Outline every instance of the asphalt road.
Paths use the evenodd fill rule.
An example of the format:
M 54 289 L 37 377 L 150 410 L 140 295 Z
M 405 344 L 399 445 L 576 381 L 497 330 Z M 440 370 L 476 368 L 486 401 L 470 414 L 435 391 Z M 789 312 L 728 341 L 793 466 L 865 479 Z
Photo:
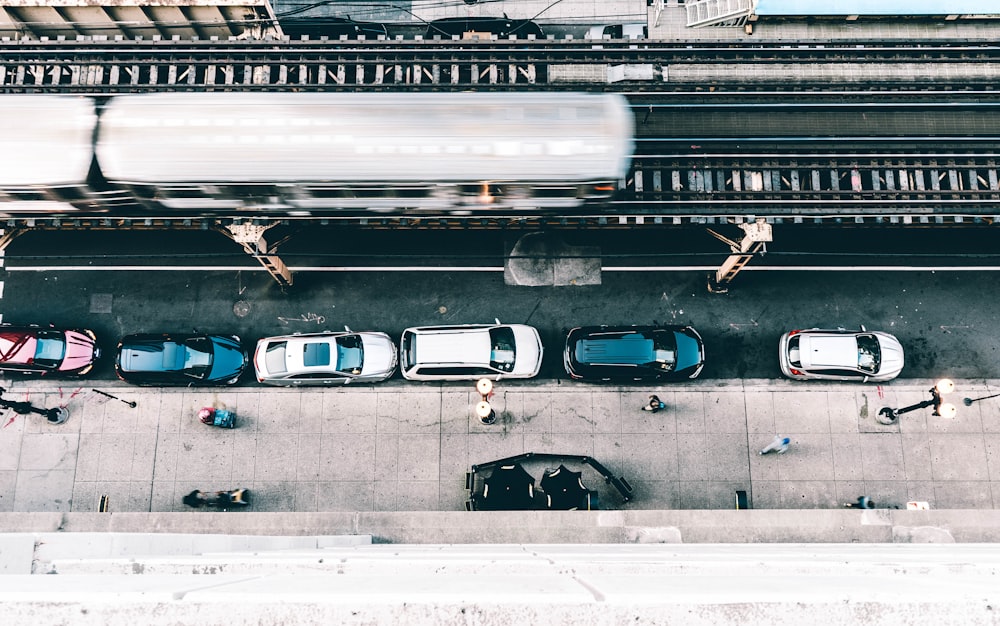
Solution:
M 94 328 L 107 355 L 113 355 L 117 337 L 129 333 L 192 329 L 241 335 L 250 345 L 263 336 L 328 329 L 381 330 L 397 337 L 406 326 L 501 321 L 527 323 L 539 327 L 546 350 L 541 377 L 566 379 L 560 358 L 566 330 L 578 325 L 671 323 L 695 325 L 707 343 L 704 379 L 778 377 L 777 340 L 790 328 L 867 326 L 897 334 L 908 354 L 903 378 L 996 378 L 1000 363 L 994 331 L 998 326 L 997 273 L 990 271 L 796 271 L 776 270 L 743 272 L 726 295 L 707 293 L 706 270 L 603 272 L 601 285 L 557 287 L 507 286 L 500 271 L 312 271 L 296 273 L 294 286 L 284 293 L 272 279 L 219 234 L 205 232 L 164 234 L 30 234 L 17 239 L 8 249 L 1 310 L 4 322 L 29 322 Z M 351 233 L 315 228 L 299 233 L 285 245 L 289 266 L 330 266 L 385 265 L 501 267 L 504 250 L 516 233 Z M 770 253 L 752 264 L 775 266 L 785 253 L 820 267 L 863 260 L 870 265 L 943 264 L 962 261 L 977 265 L 996 264 L 992 230 L 923 231 L 901 236 L 898 231 L 776 230 Z M 601 245 L 606 267 L 642 264 L 715 265 L 725 257 L 725 247 L 700 229 L 638 232 L 565 232 L 563 238 L 577 244 Z M 145 263 L 161 267 L 204 266 L 196 270 L 71 270 L 23 271 L 27 266 L 60 264 L 94 267 Z M 113 377 L 110 357 L 94 373 L 98 379 Z M 247 268 L 239 271 L 212 269 L 213 263 Z

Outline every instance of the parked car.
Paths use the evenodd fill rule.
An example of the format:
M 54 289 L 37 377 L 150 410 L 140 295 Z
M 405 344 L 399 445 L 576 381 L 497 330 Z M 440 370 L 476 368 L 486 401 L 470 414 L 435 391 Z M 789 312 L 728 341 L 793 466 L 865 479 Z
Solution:
M 297 334 L 264 338 L 258 342 L 253 359 L 257 380 L 266 384 L 291 386 L 298 385 L 331 385 L 380 382 L 393 375 L 397 362 L 397 351 L 395 345 L 387 334 L 379 332 L 352 332 L 348 329 L 344 332 L 327 332 L 307 334 Z
M 248 363 L 248 356 L 237 336 L 210 335 L 206 334 L 165 333 L 161 334 L 134 334 L 123 337 L 118 345 L 115 369 L 120 379 L 131 383 L 149 385 L 235 385 Z
M 31 325 L 25 326 L 4 325 L 0 325 L 0 372 L 8 373 L 41 374 L 59 376 L 71 376 L 84 375 L 91 371 L 100 355 L 100 350 L 96 343 L 96 336 L 93 331 L 85 329 L 62 330 L 54 328 Z
M 564 365 L 567 373 L 574 379 L 597 381 L 674 381 L 697 378 L 704 365 L 704 346 L 700 335 L 691 326 L 589 326 L 575 328 L 568 333 L 564 355 Z
M 859 331 L 842 329 L 828 330 L 819 329 L 793 330 L 781 336 L 779 343 L 779 360 L 782 373 L 789 378 L 801 380 L 827 380 L 871 382 L 883 382 L 896 378 L 904 367 L 904 351 L 897 338 L 884 332 L 868 331 L 863 325 Z
M 498 321 L 492 325 L 467 325 L 416 327 L 404 330 L 400 344 L 401 371 L 405 379 L 426 381 L 439 380 L 471 380 L 485 378 L 496 380 L 503 378 L 531 378 L 538 374 L 542 361 L 543 347 L 537 330 L 531 326 L 516 324 L 502 324 Z

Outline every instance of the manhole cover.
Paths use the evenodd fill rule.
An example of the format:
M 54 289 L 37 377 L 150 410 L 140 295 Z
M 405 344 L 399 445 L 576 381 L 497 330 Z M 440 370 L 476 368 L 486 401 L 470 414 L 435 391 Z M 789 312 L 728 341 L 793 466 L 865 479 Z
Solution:
M 90 313 L 112 313 L 113 294 L 92 294 L 91 298 L 90 309 Z
M 249 312 L 251 307 L 249 303 L 245 301 L 237 301 L 233 306 L 233 312 L 237 317 L 242 318 L 246 316 Z

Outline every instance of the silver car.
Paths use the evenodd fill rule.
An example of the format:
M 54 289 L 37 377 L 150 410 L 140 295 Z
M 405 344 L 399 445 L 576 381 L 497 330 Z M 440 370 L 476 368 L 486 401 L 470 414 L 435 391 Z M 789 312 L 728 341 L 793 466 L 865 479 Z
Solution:
M 348 329 L 344 332 L 327 332 L 307 334 L 296 334 L 264 338 L 259 341 L 254 356 L 254 363 L 257 379 L 261 383 L 284 386 L 313 385 L 337 385 L 353 383 L 373 383 L 385 380 L 394 373 L 397 362 L 397 351 L 395 345 L 387 334 L 379 332 L 353 332 Z
M 800 380 L 823 380 L 873 382 L 882 382 L 891 380 L 898 376 L 904 365 L 904 353 L 900 342 L 892 334 L 867 330 L 863 325 L 860 330 L 837 329 L 833 330 L 813 329 L 791 331 L 782 335 L 779 344 L 779 360 L 782 373 L 789 378 Z
M 493 325 L 465 325 L 420 327 L 408 328 L 403 332 L 400 345 L 401 359 L 401 372 L 406 379 L 427 381 L 440 380 L 473 380 L 483 378 L 498 380 L 502 378 L 530 378 L 537 375 L 541 365 L 543 349 L 538 332 L 534 327 L 517 324 L 502 324 L 498 322 Z

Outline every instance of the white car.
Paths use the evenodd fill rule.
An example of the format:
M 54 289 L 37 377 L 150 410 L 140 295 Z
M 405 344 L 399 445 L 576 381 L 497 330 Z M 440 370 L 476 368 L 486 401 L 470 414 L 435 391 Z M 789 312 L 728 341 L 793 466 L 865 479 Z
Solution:
M 397 349 L 388 334 L 377 332 L 352 332 L 348 328 L 345 332 L 327 332 L 307 334 L 297 334 L 264 338 L 258 342 L 254 356 L 254 363 L 257 379 L 261 383 L 284 386 L 313 385 L 334 385 L 354 383 L 373 383 L 385 380 L 394 373 L 397 362 Z
M 468 325 L 415 327 L 404 330 L 400 341 L 401 371 L 405 379 L 426 381 L 516 378 L 532 378 L 538 374 L 542 361 L 543 347 L 537 330 L 531 326 L 516 324 L 502 324 L 498 322 L 492 325 Z
M 820 329 L 794 330 L 784 334 L 779 341 L 779 360 L 782 373 L 789 378 L 801 380 L 825 380 L 871 382 L 882 382 L 891 380 L 898 376 L 904 365 L 904 351 L 897 338 L 887 333 L 867 330 L 862 326 L 860 330 L 826 330 Z

